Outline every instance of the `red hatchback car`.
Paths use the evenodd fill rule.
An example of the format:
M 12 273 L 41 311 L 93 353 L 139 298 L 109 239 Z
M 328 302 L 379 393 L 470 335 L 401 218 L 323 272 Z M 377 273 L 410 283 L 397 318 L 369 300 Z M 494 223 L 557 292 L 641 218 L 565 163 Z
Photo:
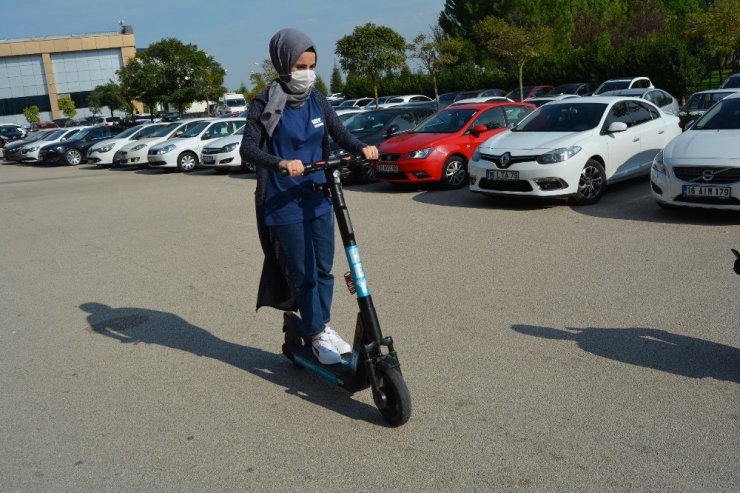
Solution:
M 499 101 L 488 103 L 466 104 L 445 108 L 430 116 L 411 131 L 388 139 L 379 146 L 380 158 L 375 165 L 376 178 L 380 180 L 395 183 L 439 182 L 444 188 L 459 188 L 468 182 L 467 163 L 478 146 L 493 135 L 505 131 L 537 108 L 533 104 Z

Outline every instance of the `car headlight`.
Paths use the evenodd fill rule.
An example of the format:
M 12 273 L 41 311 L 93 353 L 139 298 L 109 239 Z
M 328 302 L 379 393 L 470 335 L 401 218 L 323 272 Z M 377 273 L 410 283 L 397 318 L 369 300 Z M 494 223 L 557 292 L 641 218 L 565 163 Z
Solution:
M 155 154 L 162 155 L 168 153 L 172 151 L 177 147 L 173 144 L 169 144 L 159 149 L 155 152 Z
M 131 152 L 138 151 L 146 147 L 146 144 L 139 144 L 135 146 L 131 149 Z
M 664 154 L 662 149 L 655 157 L 652 163 L 652 168 L 658 172 L 666 174 L 666 168 L 664 158 Z
M 26 149 L 26 152 L 34 152 L 40 149 L 40 146 L 35 146 Z
M 569 159 L 579 153 L 583 149 L 579 146 L 575 145 L 568 148 L 559 148 L 545 154 L 538 156 L 537 161 L 540 164 L 552 164 L 561 162 Z
M 103 153 L 108 152 L 113 149 L 113 144 L 108 144 L 110 145 L 105 145 L 105 146 L 94 149 L 93 150 L 92 152 L 96 152 Z
M 413 151 L 407 154 L 406 158 L 409 159 L 423 159 L 427 157 L 434 149 L 433 147 L 429 147 L 419 150 Z
M 235 142 L 222 147 L 220 150 L 221 153 L 231 152 L 237 148 L 238 143 Z

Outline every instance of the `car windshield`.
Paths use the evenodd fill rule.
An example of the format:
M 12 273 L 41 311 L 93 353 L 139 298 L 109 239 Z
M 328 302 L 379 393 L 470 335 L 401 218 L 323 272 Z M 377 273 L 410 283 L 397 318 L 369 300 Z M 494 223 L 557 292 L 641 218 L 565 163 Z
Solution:
M 513 132 L 525 131 L 530 132 L 579 132 L 595 128 L 600 122 L 607 107 L 606 103 L 559 104 L 552 104 L 543 105 L 513 128 Z
M 740 75 L 733 75 L 728 78 L 720 87 L 721 88 L 740 88 Z
M 601 94 L 605 92 L 623 89 L 628 89 L 630 84 L 630 80 L 619 80 L 615 81 L 611 81 L 603 83 L 601 87 L 598 89 L 597 93 Z
M 119 138 L 126 138 L 131 136 L 135 134 L 143 128 L 143 125 L 136 125 L 125 130 L 116 136 Z
M 227 106 L 232 107 L 245 106 L 245 103 L 246 104 L 244 99 L 227 99 L 226 102 Z
M 371 112 L 369 113 L 361 113 L 353 114 L 344 124 L 348 131 L 354 134 L 361 133 L 365 133 L 380 130 L 395 114 L 388 112 Z
M 203 121 L 198 123 L 183 133 L 180 137 L 186 138 L 195 137 L 199 135 L 203 131 L 212 123 L 208 121 Z
M 358 101 L 356 100 L 346 100 L 339 105 L 339 107 L 352 107 Z
M 547 95 L 573 94 L 575 94 L 579 87 L 579 84 L 564 84 L 566 85 L 561 85 L 554 88 L 547 93 Z
M 457 95 L 457 93 L 446 93 L 439 96 L 439 101 L 442 102 L 450 102 L 454 101 L 454 100 Z
M 164 124 L 154 124 L 156 125 L 151 125 L 143 127 L 141 130 L 136 136 L 137 138 L 152 137 L 156 133 L 161 130 L 161 128 L 168 126 Z M 122 137 L 122 134 L 119 134 L 118 137 Z
M 443 110 L 434 114 L 419 125 L 412 133 L 454 133 L 463 128 L 478 111 L 477 109 L 465 109 L 456 108 Z
M 41 140 L 46 140 L 48 139 L 50 135 L 54 133 L 54 131 L 40 131 L 30 135 L 29 137 L 25 139 L 25 142 L 33 142 Z
M 80 140 L 87 136 L 89 134 L 95 129 L 99 127 L 89 127 L 81 130 L 68 138 L 70 140 Z
M 58 130 L 51 132 L 49 132 L 47 136 L 41 138 L 43 139 L 40 140 L 54 140 L 59 138 L 64 135 L 67 131 L 68 130 L 60 129 L 62 130 Z
M 151 127 L 154 129 L 151 134 L 147 135 L 147 137 L 164 137 L 174 130 L 178 127 L 182 125 L 182 123 L 171 123 L 171 124 L 160 126 L 162 127 Z
M 519 89 L 514 89 L 505 96 L 511 99 L 521 99 L 521 93 Z M 523 91 L 524 89 L 524 94 L 528 94 L 532 91 L 532 86 L 524 86 Z
M 694 130 L 719 130 L 740 129 L 740 98 L 723 99 L 716 104 L 701 117 L 691 129 Z

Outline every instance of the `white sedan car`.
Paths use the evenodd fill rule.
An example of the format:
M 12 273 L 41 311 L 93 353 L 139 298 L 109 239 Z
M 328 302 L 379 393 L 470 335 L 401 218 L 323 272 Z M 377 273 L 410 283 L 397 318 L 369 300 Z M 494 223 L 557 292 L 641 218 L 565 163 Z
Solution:
M 117 150 L 130 142 L 149 137 L 167 124 L 160 123 L 143 124 L 136 125 L 125 130 L 111 139 L 107 139 L 93 145 L 87 152 L 87 162 L 101 166 L 108 164 L 117 164 L 114 160 Z
M 202 149 L 201 154 L 200 167 L 226 171 L 240 168 L 247 171 L 254 171 L 254 165 L 250 165 L 242 162 L 239 150 L 245 128 L 243 124 L 238 130 L 231 135 L 223 138 L 217 139 L 209 143 Z
M 125 145 L 115 153 L 113 162 L 122 166 L 144 166 L 148 165 L 148 151 L 149 147 L 158 144 L 183 133 L 198 123 L 205 120 L 202 118 L 196 118 L 165 124 L 151 135 Z
M 603 194 L 606 184 L 649 173 L 653 158 L 672 139 L 681 133 L 678 117 L 664 113 L 647 101 L 635 98 L 601 96 L 553 101 L 537 109 L 509 131 L 498 134 L 481 144 L 469 162 L 470 191 L 492 195 L 551 197 L 571 197 L 575 204 L 589 204 L 597 202 Z
M 188 130 L 181 134 L 166 141 L 152 146 L 148 151 L 148 163 L 150 168 L 176 168 L 184 172 L 188 172 L 197 168 L 199 164 L 199 157 L 202 149 L 205 145 L 205 141 L 228 136 L 238 129 L 246 121 L 242 118 L 221 118 L 219 119 L 206 119 L 194 125 Z
M 654 159 L 651 171 L 651 185 L 652 195 L 660 206 L 677 206 L 740 210 L 740 93 L 736 93 L 719 101 L 681 135 L 671 141 Z

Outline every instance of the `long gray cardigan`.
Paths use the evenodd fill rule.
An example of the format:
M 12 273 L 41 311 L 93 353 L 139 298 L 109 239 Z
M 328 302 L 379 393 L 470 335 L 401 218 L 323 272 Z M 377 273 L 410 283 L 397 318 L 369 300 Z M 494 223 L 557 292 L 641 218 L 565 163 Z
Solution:
M 255 207 L 258 231 L 264 255 L 263 267 L 259 287 L 256 308 L 267 306 L 286 311 L 297 311 L 297 305 L 278 259 L 278 249 L 264 222 L 264 204 L 266 191 L 265 186 L 268 173 L 277 172 L 280 158 L 272 154 L 272 144 L 265 128 L 259 119 L 268 101 L 268 91 L 266 90 L 257 94 L 250 104 L 244 133 L 240 148 L 241 159 L 256 166 L 257 184 L 255 195 Z M 324 135 L 322 145 L 323 159 L 328 159 L 330 151 L 329 136 L 343 148 L 352 153 L 359 153 L 365 145 L 347 131 L 323 94 L 313 88 L 313 95 L 319 103 L 324 113 Z

